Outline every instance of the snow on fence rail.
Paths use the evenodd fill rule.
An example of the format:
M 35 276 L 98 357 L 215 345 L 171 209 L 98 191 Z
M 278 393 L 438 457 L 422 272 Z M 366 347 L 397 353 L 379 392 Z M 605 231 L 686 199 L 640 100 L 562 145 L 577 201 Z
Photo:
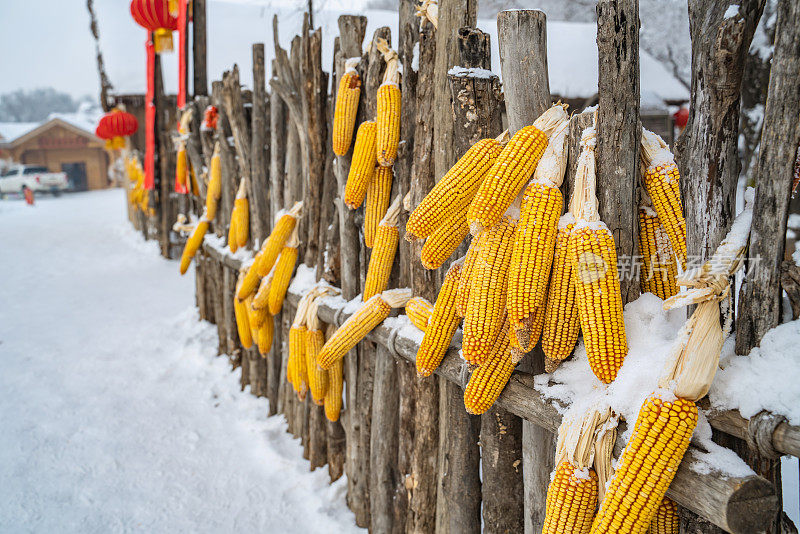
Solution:
M 534 381 L 543 371 L 542 351 L 536 349 L 523 360 L 494 407 L 480 417 L 465 414 L 462 395 L 469 372 L 454 345 L 433 377 L 418 379 L 413 368 L 420 335 L 401 318 L 387 319 L 345 357 L 346 402 L 340 422 L 326 421 L 322 407 L 297 399 L 286 380 L 288 330 L 306 282 L 323 279 L 341 289 L 342 297 L 322 299 L 318 313 L 323 322 L 340 325 L 351 312 L 362 288 L 369 254 L 360 235 L 364 210 L 349 210 L 339 200 L 350 166 L 350 154 L 334 157 L 331 147 L 333 101 L 347 58 L 359 57 L 362 92 L 356 123 L 373 118 L 384 62 L 373 41 L 383 37 L 397 50 L 403 70 L 400 145 L 394 168 L 393 196 L 399 194 L 415 205 L 475 140 L 500 134 L 504 112 L 511 132 L 533 121 L 550 103 L 547 74 L 545 16 L 540 11 L 509 11 L 497 16 L 504 96 L 491 70 L 490 39 L 475 27 L 475 0 L 453 0 L 439 6 L 438 27 L 417 16 L 413 0 L 399 1 L 399 40 L 393 43 L 389 28 L 379 28 L 364 49 L 366 17 L 341 15 L 331 74 L 324 71 L 321 56 L 322 30 L 312 30 L 307 16 L 289 51 L 279 47 L 277 17 L 273 22 L 275 57 L 267 90 L 263 44 L 253 45 L 254 90 L 241 90 L 237 66 L 212 85 L 212 96 L 205 96 L 203 88 L 187 106 L 194 112 L 186 149 L 193 168 L 200 170 L 200 192 L 215 144 L 219 146 L 223 190 L 217 215 L 196 259 L 197 299 L 201 317 L 218 325 L 220 353 L 242 368 L 242 387 L 269 399 L 269 414 L 284 413 L 292 433 L 301 438 L 312 469 L 327 465 L 332 479 L 348 474 L 348 503 L 359 525 L 376 531 L 459 532 L 540 531 L 544 517 L 546 492 L 553 466 L 554 436 L 566 407 L 537 391 Z M 635 254 L 636 222 L 632 216 L 638 185 L 638 59 L 626 49 L 624 62 L 606 61 L 621 54 L 620 46 L 638 50 L 636 2 L 625 0 L 599 11 L 598 32 L 601 96 L 598 111 L 598 170 L 614 168 L 615 180 L 598 181 L 601 216 L 615 234 L 619 257 Z M 299 224 L 301 268 L 278 318 L 271 355 L 266 359 L 239 343 L 232 304 L 237 273 L 267 236 L 280 212 L 300 199 L 306 211 Z M 729 532 L 753 532 L 762 529 L 776 513 L 779 496 L 772 481 L 757 474 L 691 467 L 704 453 L 691 447 L 667 494 L 682 506 L 682 520 L 697 532 L 713 532 L 713 527 L 698 520 L 698 516 Z M 737 411 L 704 410 L 711 427 L 755 448 L 755 458 L 770 458 L 772 452 L 800 456 L 800 428 L 766 414 L 747 421 Z M 411 286 L 415 294 L 433 301 L 444 271 L 425 271 L 417 261 L 421 244 L 402 241 L 391 287 Z M 250 200 L 250 245 L 234 255 L 224 246 L 237 187 L 244 176 Z M 593 121 L 590 112 L 570 118 L 568 172 L 562 191 L 570 197 L 582 130 Z M 189 195 L 178 198 L 179 206 L 160 203 L 155 222 L 162 226 L 177 211 L 202 213 L 203 198 Z M 161 199 L 170 198 L 169 149 L 162 143 Z M 209 104 L 219 110 L 217 130 L 202 127 L 202 114 Z M 623 283 L 625 303 L 638 298 L 638 283 Z M 705 219 L 725 228 L 731 222 L 722 211 Z M 196 50 L 195 65 L 204 65 L 204 50 Z M 628 20 L 621 28 L 610 21 Z

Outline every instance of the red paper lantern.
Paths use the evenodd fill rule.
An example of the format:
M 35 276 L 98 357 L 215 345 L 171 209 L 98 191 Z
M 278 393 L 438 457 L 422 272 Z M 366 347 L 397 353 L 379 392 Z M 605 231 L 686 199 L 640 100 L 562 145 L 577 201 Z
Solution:
M 132 0 L 130 6 L 130 10 L 134 19 L 138 24 L 154 34 L 156 54 L 173 50 L 172 37 L 172 32 L 177 30 L 178 24 L 177 18 L 171 12 L 168 0 Z
M 96 135 L 100 138 L 106 140 L 106 147 L 109 149 L 120 149 L 124 148 L 124 137 L 132 135 L 138 130 L 138 122 L 135 116 L 131 114 L 118 109 L 114 109 L 101 118 L 96 129 Z
M 674 124 L 681 129 L 685 128 L 688 122 L 689 112 L 688 108 L 682 106 L 678 111 L 673 114 Z

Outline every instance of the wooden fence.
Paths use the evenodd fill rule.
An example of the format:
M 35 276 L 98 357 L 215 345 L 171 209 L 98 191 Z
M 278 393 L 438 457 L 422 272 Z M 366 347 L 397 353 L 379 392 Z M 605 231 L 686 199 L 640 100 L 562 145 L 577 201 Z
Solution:
M 454 345 L 433 377 L 417 378 L 415 371 L 416 340 L 383 324 L 347 355 L 345 362 L 345 405 L 340 422 L 327 422 L 322 407 L 298 400 L 286 379 L 289 326 L 301 295 L 291 290 L 276 325 L 273 349 L 266 359 L 240 346 L 232 307 L 237 273 L 253 252 L 231 254 L 224 246 L 238 180 L 245 177 L 250 205 L 250 251 L 256 250 L 271 230 L 276 213 L 300 199 L 306 204 L 300 226 L 301 260 L 316 276 L 340 288 L 346 301 L 357 297 L 363 288 L 369 253 L 362 240 L 363 210 L 348 210 L 340 199 L 352 156 L 334 157 L 331 148 L 332 104 L 346 58 L 362 56 L 359 70 L 363 83 L 357 123 L 373 118 L 384 64 L 374 40 L 384 37 L 398 52 L 403 69 L 401 137 L 391 196 L 409 194 L 413 207 L 475 140 L 498 135 L 506 124 L 511 134 L 534 119 L 551 104 L 547 72 L 545 15 L 538 11 L 507 11 L 497 15 L 503 89 L 498 78 L 455 67 L 490 69 L 490 37 L 476 28 L 476 0 L 441 0 L 437 27 L 416 15 L 414 0 L 399 0 L 399 36 L 382 27 L 365 43 L 366 18 L 341 15 L 338 36 L 324 36 L 309 26 L 309 16 L 287 52 L 278 43 L 278 20 L 273 20 L 275 56 L 267 89 L 263 44 L 253 44 L 254 88 L 241 90 L 237 65 L 212 84 L 211 95 L 198 94 L 187 106 L 195 112 L 186 151 L 194 169 L 207 169 L 215 142 L 220 144 L 223 184 L 219 210 L 196 261 L 197 304 L 202 318 L 218 325 L 219 348 L 241 372 L 241 387 L 269 400 L 269 415 L 283 414 L 293 435 L 300 437 L 312 470 L 327 465 L 332 481 L 347 474 L 347 502 L 358 524 L 375 532 L 540 532 L 544 518 L 546 491 L 554 465 L 555 433 L 561 420 L 558 404 L 533 389 L 534 374 L 543 373 L 543 353 L 537 348 L 523 359 L 495 406 L 480 417 L 465 413 L 462 392 L 470 373 Z M 639 121 L 638 10 L 636 0 L 614 0 L 598 4 L 599 102 L 597 113 L 598 194 L 601 215 L 614 234 L 619 256 L 636 257 L 640 125 Z M 752 422 L 731 411 L 707 414 L 715 432 L 761 463 L 756 475 L 735 478 L 716 472 L 701 474 L 689 467 L 699 451 L 690 448 L 667 494 L 681 506 L 682 525 L 685 532 L 758 532 L 772 529 L 781 505 L 774 453 L 800 456 L 800 428 L 764 416 Z M 717 202 L 701 214 L 693 192 L 686 199 L 690 249 L 705 257 L 718 244 L 732 221 L 729 190 L 706 193 Z M 412 287 L 414 294 L 433 301 L 446 269 L 427 271 L 418 262 L 420 246 L 402 240 L 389 287 Z M 568 178 L 562 189 L 569 199 L 581 132 L 592 120 L 584 112 L 570 118 Z M 719 118 L 698 103 L 700 88 L 693 87 L 693 114 L 687 130 L 689 140 Z M 713 155 L 696 147 L 683 147 L 682 176 L 697 176 Z M 760 12 L 743 12 L 734 45 L 747 48 Z M 349 314 L 325 300 L 318 311 L 322 320 L 339 326 Z M 177 209 L 201 213 L 205 173 L 200 173 L 200 197 L 181 198 Z M 713 130 L 715 151 L 735 144 L 736 128 Z M 217 131 L 201 128 L 202 113 L 209 104 L 220 110 Z M 717 3 L 701 24 L 708 28 L 730 24 Z M 334 39 L 334 65 L 321 65 L 322 38 Z M 621 285 L 625 303 L 638 298 L 640 285 L 634 278 Z M 162 196 L 169 198 L 169 173 L 170 157 L 162 151 Z M 739 172 L 723 168 L 717 178 L 728 190 Z M 702 239 L 691 233 L 700 218 L 711 227 Z M 706 90 L 705 98 L 729 101 L 731 97 Z M 697 61 L 719 61 L 712 52 Z M 195 73 L 195 86 L 206 81 Z M 173 206 L 162 219 L 176 214 Z

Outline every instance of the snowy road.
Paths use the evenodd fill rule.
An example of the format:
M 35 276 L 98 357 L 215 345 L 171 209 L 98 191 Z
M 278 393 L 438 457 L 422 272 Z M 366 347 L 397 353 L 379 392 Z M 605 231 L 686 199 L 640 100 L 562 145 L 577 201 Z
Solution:
M 265 418 L 266 401 L 238 391 L 238 374 L 231 373 L 225 358 L 215 358 L 216 335 L 212 325 L 198 323 L 194 306 L 194 276 L 178 277 L 178 263 L 161 260 L 154 242 L 144 243 L 125 220 L 123 191 L 113 190 L 40 200 L 33 209 L 18 201 L 0 201 L 0 519 L 0 532 L 104 533 L 109 532 L 356 532 L 352 513 L 345 507 L 345 479 L 329 487 L 326 469 L 310 473 L 298 442 L 286 434 L 282 417 Z

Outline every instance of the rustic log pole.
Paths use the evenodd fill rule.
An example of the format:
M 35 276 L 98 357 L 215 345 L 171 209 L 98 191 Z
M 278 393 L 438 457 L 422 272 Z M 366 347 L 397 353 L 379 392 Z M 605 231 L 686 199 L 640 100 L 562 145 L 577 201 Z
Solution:
M 264 43 L 257 43 L 252 46 L 253 56 L 253 101 L 251 123 L 251 203 L 255 204 L 254 215 L 258 216 L 256 223 L 253 227 L 253 236 L 259 244 L 263 243 L 269 233 L 271 216 L 271 207 L 269 203 L 269 169 L 268 146 L 270 119 L 269 95 L 266 90 L 266 77 L 264 57 Z
M 619 263 L 631 267 L 621 272 L 620 281 L 623 304 L 635 300 L 640 295 L 640 285 L 633 262 L 638 253 L 638 206 L 637 185 L 639 181 L 639 152 L 641 133 L 639 114 L 640 81 L 639 76 L 639 27 L 638 0 L 602 0 L 597 3 L 598 87 L 596 170 L 598 179 L 597 193 L 600 216 L 613 235 Z
M 310 468 L 312 471 L 325 466 L 328 458 L 328 444 L 326 419 L 323 407 L 312 402 L 309 402 L 309 456 Z
M 160 246 L 162 257 L 171 258 L 171 238 L 172 228 L 176 215 L 171 197 L 175 172 L 175 152 L 170 133 L 174 128 L 169 119 L 169 112 L 170 106 L 164 90 L 160 56 L 156 54 L 155 65 L 155 98 L 157 139 L 158 169 L 158 203 L 156 210 L 159 218 L 158 225 Z
M 398 417 L 399 404 L 397 371 L 394 357 L 388 349 L 379 345 L 375 354 L 372 418 L 371 423 L 369 500 L 370 504 L 370 532 L 391 532 L 394 518 L 394 497 L 397 478 L 398 438 Z
M 436 522 L 437 475 L 439 432 L 439 377 L 418 378 L 413 376 L 414 384 L 413 396 L 415 400 L 413 445 L 410 472 L 403 483 L 408 493 L 408 512 L 406 522 L 406 531 L 412 533 L 433 532 Z M 432 23 L 424 19 L 420 22 L 417 82 L 415 89 L 416 114 L 410 191 L 412 208 L 417 206 L 435 183 L 435 177 L 432 144 L 434 132 L 433 97 L 436 50 L 435 30 Z M 411 255 L 410 277 L 413 293 L 434 302 L 436 295 L 435 272 L 424 269 L 419 260 L 422 243 L 418 241 L 410 245 Z
M 192 0 L 192 27 L 193 61 L 192 67 L 193 73 L 193 89 L 194 95 L 208 95 L 207 74 L 207 33 L 206 0 Z
M 511 135 L 521 128 L 534 122 L 536 118 L 548 108 L 551 102 L 547 71 L 546 18 L 543 12 L 536 10 L 502 11 L 497 18 L 501 65 L 509 131 Z M 554 466 L 555 435 L 527 421 L 523 421 L 523 458 L 525 533 L 541 531 L 544 519 L 546 494 L 551 472 Z M 542 353 L 539 349 L 526 358 L 529 370 L 535 374 L 542 373 L 544 369 Z
M 235 179 L 235 172 L 236 164 L 228 139 L 231 134 L 230 128 L 222 100 L 222 93 L 223 89 L 222 82 L 214 81 L 212 85 L 212 102 L 218 109 L 218 114 L 217 128 L 215 134 L 215 141 L 220 145 L 221 191 L 221 195 L 214 226 L 218 237 L 227 237 L 227 230 L 230 223 L 230 216 L 238 183 Z
M 436 123 L 433 146 L 435 175 L 437 180 L 444 175 L 453 163 L 452 139 L 455 129 L 451 115 L 451 96 L 446 73 L 459 62 L 459 41 L 456 36 L 460 27 L 475 27 L 477 20 L 477 0 L 440 0 L 438 10 L 438 28 L 436 32 L 436 53 L 433 94 L 434 102 L 434 119 Z

